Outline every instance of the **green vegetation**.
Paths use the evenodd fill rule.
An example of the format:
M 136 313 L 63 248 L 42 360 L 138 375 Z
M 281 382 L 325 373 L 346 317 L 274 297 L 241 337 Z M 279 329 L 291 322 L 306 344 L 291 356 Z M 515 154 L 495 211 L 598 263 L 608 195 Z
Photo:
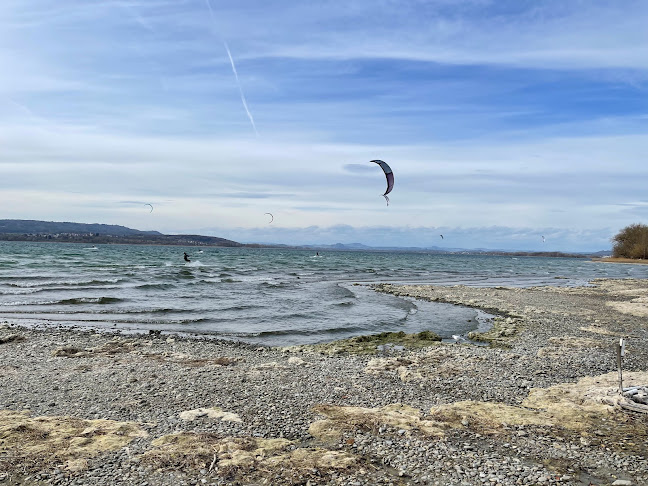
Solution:
M 331 355 L 338 354 L 380 354 L 379 346 L 385 346 L 388 352 L 390 347 L 401 346 L 405 349 L 412 349 L 428 347 L 435 345 L 443 339 L 432 331 L 427 330 L 418 333 L 408 334 L 402 331 L 396 332 L 387 332 L 371 335 L 358 336 L 342 340 L 326 343 L 311 345 L 292 346 L 286 349 L 297 351 L 318 352 Z
M 641 224 L 632 224 L 622 229 L 613 239 L 613 257 L 618 258 L 643 259 L 648 258 L 648 226 Z

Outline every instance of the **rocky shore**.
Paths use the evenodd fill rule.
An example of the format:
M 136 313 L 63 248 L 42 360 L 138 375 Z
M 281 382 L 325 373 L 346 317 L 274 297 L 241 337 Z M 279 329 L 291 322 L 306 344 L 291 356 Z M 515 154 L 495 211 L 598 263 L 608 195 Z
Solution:
M 279 349 L 230 342 L 157 335 L 128 336 L 57 329 L 24 329 L 0 320 L 0 484 L 153 485 L 295 484 L 314 485 L 644 485 L 648 484 L 648 414 L 627 411 L 616 405 L 617 374 L 614 347 L 621 337 L 628 339 L 623 374 L 627 386 L 648 384 L 648 280 L 596 280 L 591 287 L 526 289 L 376 285 L 376 291 L 474 307 L 498 315 L 491 330 L 470 337 L 490 345 L 439 342 L 431 333 L 402 337 L 383 336 L 380 344 L 367 346 L 368 339 Z

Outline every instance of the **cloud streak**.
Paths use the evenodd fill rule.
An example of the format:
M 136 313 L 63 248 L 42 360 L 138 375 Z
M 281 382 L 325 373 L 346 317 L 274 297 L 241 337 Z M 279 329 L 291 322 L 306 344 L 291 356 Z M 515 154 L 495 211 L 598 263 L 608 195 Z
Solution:
M 258 133 L 254 119 L 249 109 L 236 68 L 231 52 L 227 43 L 224 39 L 223 44 L 227 53 L 230 63 L 239 91 L 242 104 L 249 119 L 255 134 L 258 138 Z M 213 11 L 209 0 L 205 0 L 209 11 L 212 23 L 215 23 L 215 19 Z

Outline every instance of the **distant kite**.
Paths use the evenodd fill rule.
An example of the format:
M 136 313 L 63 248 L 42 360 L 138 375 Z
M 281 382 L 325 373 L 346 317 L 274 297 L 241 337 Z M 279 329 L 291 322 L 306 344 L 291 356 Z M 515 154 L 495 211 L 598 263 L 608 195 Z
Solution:
M 274 218 L 272 214 L 270 213 L 263 213 L 271 216 L 271 221 L 270 219 L 269 224 L 272 223 Z
M 443 239 L 444 239 L 444 237 L 441 233 L 440 237 Z
M 150 208 L 151 208 L 149 213 L 152 213 L 153 211 L 153 206 L 151 204 L 147 203 L 144 204 L 150 206 Z
M 386 196 L 392 191 L 394 184 L 394 175 L 391 169 L 387 163 L 381 160 L 373 160 L 369 162 L 377 163 L 383 170 L 385 174 L 387 182 L 387 188 L 383 196 L 386 200 L 389 206 L 389 198 Z
M 543 235 L 542 238 L 543 243 L 545 243 L 545 238 Z

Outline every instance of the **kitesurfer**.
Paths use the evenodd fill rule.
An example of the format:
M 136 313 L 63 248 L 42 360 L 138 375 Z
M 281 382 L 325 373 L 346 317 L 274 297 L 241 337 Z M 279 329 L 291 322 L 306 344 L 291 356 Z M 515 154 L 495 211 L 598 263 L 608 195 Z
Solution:
M 191 259 L 190 261 L 189 256 L 185 251 L 184 253 L 184 260 L 187 262 L 191 262 Z

